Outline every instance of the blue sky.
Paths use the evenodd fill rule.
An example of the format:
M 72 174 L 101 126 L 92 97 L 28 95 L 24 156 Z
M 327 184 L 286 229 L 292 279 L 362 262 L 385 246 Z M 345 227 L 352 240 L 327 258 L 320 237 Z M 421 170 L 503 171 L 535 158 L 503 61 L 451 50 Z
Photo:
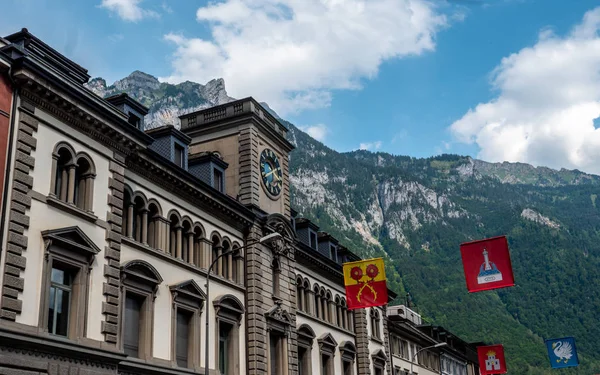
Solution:
M 593 123 L 600 115 L 600 39 L 598 35 L 600 11 L 597 0 L 366 0 L 222 0 L 218 1 L 120 0 L 88 0 L 75 2 L 63 0 L 10 0 L 3 4 L 12 16 L 0 22 L 0 34 L 5 35 L 24 27 L 89 70 L 92 76 L 102 76 L 110 84 L 137 69 L 174 83 L 187 79 L 202 83 L 217 77 L 224 77 L 231 97 L 254 96 L 269 103 L 278 113 L 336 150 L 346 151 L 363 148 L 422 158 L 444 152 L 470 155 L 492 161 L 519 161 L 554 167 L 574 168 L 600 173 L 600 135 Z

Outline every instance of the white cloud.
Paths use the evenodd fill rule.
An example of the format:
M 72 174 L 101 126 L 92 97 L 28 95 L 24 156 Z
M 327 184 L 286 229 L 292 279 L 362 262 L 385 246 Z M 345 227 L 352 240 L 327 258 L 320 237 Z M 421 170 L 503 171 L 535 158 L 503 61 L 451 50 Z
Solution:
M 300 129 L 308 134 L 313 138 L 321 142 L 323 142 L 325 139 L 329 131 L 327 127 L 323 124 L 316 124 L 318 125 L 300 127 Z
M 418 54 L 435 49 L 435 33 L 446 24 L 446 17 L 439 14 L 432 4 L 425 0 L 225 0 L 200 7 L 197 12 L 197 20 L 210 28 L 211 38 L 206 40 L 169 33 L 165 38 L 176 46 L 172 61 L 173 73 L 164 79 L 170 82 L 192 81 L 205 82 L 216 77 L 223 77 L 227 83 L 229 93 L 235 97 L 254 96 L 261 101 L 265 101 L 282 115 L 307 109 L 325 107 L 330 104 L 333 90 L 360 89 L 362 79 L 375 77 L 382 61 Z
M 151 10 L 143 9 L 139 4 L 144 0 L 103 0 L 99 6 L 108 10 L 113 13 L 115 13 L 122 19 L 126 21 L 136 22 L 144 18 L 155 18 L 160 15 L 156 12 Z
M 380 141 L 376 141 L 374 142 L 370 142 L 360 143 L 359 148 L 361 150 L 378 150 L 381 148 L 382 144 L 382 142 Z
M 575 168 L 600 174 L 600 129 L 594 129 L 594 119 L 600 117 L 600 37 L 598 33 L 600 28 L 600 7 L 586 13 L 582 21 L 566 37 L 557 37 L 548 29 L 541 30 L 538 42 L 532 47 L 526 48 L 503 59 L 493 73 L 492 85 L 499 93 L 498 97 L 487 103 L 480 103 L 451 125 L 450 129 L 457 140 L 466 143 L 475 143 L 480 147 L 479 158 L 491 161 L 518 161 L 553 167 Z

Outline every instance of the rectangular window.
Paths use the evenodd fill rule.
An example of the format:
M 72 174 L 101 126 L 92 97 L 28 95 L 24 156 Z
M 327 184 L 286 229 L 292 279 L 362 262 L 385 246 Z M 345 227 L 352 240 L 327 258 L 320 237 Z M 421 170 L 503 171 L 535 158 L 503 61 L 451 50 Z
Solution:
M 223 190 L 223 176 L 222 172 L 216 169 L 213 169 L 213 187 L 218 190 L 222 192 Z
M 310 352 L 304 347 L 298 347 L 298 374 L 301 375 L 310 375 L 312 370 L 309 366 L 309 360 Z
M 134 357 L 140 357 L 139 351 L 140 343 L 140 321 L 143 302 L 143 297 L 139 297 L 126 292 L 125 305 L 125 310 L 123 323 L 124 325 L 124 337 L 123 345 L 125 354 Z
M 330 356 L 325 354 L 321 354 L 321 360 L 322 368 L 321 375 L 333 375 L 330 371 L 330 364 L 331 360 Z
M 68 336 L 69 319 L 72 294 L 74 271 L 55 263 L 52 265 L 51 276 L 48 321 L 48 331 L 53 334 L 63 336 Z
M 177 314 L 176 321 L 177 319 L 176 334 L 176 357 L 177 365 L 181 367 L 188 367 L 189 365 L 188 359 L 190 336 L 190 323 L 192 319 L 192 313 L 181 309 L 177 309 Z
M 311 231 L 310 232 L 310 247 L 316 250 L 317 250 L 317 236 L 315 232 Z
M 337 262 L 337 254 L 336 247 L 333 245 L 331 245 L 330 248 L 330 257 L 333 261 Z
M 185 160 L 184 156 L 185 150 L 181 145 L 175 143 L 174 148 L 174 163 L 183 169 Z
M 282 337 L 276 334 L 271 333 L 269 337 L 269 344 L 270 366 L 270 375 L 277 375 L 281 374 L 283 369 L 282 362 L 282 350 L 281 345 Z
M 139 117 L 130 112 L 129 113 L 128 122 L 132 125 L 139 129 L 144 130 L 142 129 L 141 128 L 141 121 Z
M 375 368 L 375 375 L 383 375 L 382 369 L 380 368 Z
M 343 364 L 343 375 L 352 375 L 352 365 L 350 362 L 344 361 Z
M 232 332 L 232 325 L 220 321 L 219 326 L 219 345 L 218 350 L 219 370 L 221 375 L 229 375 L 228 370 L 228 364 L 230 356 L 229 349 L 231 330 Z

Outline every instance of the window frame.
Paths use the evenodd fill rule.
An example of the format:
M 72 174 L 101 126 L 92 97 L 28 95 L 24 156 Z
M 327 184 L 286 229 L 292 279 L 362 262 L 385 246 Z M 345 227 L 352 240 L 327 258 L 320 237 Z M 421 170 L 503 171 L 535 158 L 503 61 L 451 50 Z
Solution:
M 298 375 L 308 375 L 312 374 L 312 351 L 314 340 L 316 336 L 313 330 L 307 324 L 303 324 L 296 330 L 297 334 L 297 344 L 299 348 L 303 348 L 306 352 L 306 362 L 301 366 L 305 366 L 306 370 L 308 371 L 307 374 L 302 374 L 299 370 Z M 302 359 L 298 356 L 298 362 Z
M 217 370 L 220 365 L 219 357 L 220 341 L 220 327 L 222 322 L 232 327 L 229 333 L 231 341 L 228 345 L 232 349 L 228 354 L 228 366 L 226 375 L 237 375 L 240 371 L 240 354 L 238 349 L 240 341 L 240 327 L 245 311 L 244 306 L 238 298 L 232 295 L 224 295 L 212 302 L 215 309 L 215 347 L 216 347 L 214 360 Z
M 140 311 L 140 320 L 138 354 L 138 359 L 152 359 L 154 319 L 154 304 L 157 290 L 163 279 L 153 266 L 148 262 L 141 260 L 133 260 L 124 264 L 121 268 L 121 300 L 125 301 L 128 294 L 144 299 Z M 119 348 L 123 351 L 124 346 L 125 330 L 123 322 L 125 318 L 126 307 L 126 303 L 122 303 L 121 310 L 120 323 Z
M 182 145 L 177 142 L 174 142 L 173 147 L 173 161 L 177 166 L 181 168 L 185 168 L 185 146 Z M 178 152 L 180 152 L 179 157 L 178 159 Z
M 345 341 L 340 343 L 339 347 L 341 368 L 342 372 L 342 375 L 354 375 L 356 368 L 356 348 L 354 344 L 350 341 Z M 344 364 L 349 362 L 350 366 L 350 374 L 344 374 Z
M 45 254 L 42 269 L 41 297 L 38 324 L 42 331 L 55 337 L 62 337 L 72 340 L 80 340 L 86 337 L 91 264 L 100 250 L 78 226 L 45 231 L 41 233 L 44 240 Z M 75 271 L 71 288 L 66 336 L 51 333 L 48 326 L 51 280 L 52 272 L 55 262 Z
M 172 357 L 173 365 L 178 367 L 199 370 L 201 365 L 200 361 L 201 345 L 201 333 L 200 329 L 202 320 L 202 314 L 206 301 L 206 295 L 194 280 L 190 279 L 181 283 L 169 286 L 172 297 Z M 179 311 L 183 311 L 191 315 L 189 324 L 187 356 L 187 367 L 179 366 L 177 362 L 177 316 Z
M 321 375 L 334 375 L 335 373 L 335 368 L 334 361 L 336 350 L 338 344 L 330 333 L 326 333 L 318 339 L 319 351 L 319 355 L 320 361 L 319 366 Z M 327 373 L 323 374 L 323 370 L 324 366 L 323 359 L 324 356 L 329 358 L 327 365 Z

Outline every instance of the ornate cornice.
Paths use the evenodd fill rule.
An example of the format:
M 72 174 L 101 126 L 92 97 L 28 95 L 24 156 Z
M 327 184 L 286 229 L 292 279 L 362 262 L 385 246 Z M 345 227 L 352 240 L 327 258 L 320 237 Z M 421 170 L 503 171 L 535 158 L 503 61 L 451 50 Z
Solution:
M 43 109 L 62 121 L 68 125 L 73 127 L 97 141 L 125 155 L 141 150 L 144 147 L 111 127 L 103 121 L 96 118 L 73 103 L 44 87 L 43 87 L 33 80 L 28 80 L 20 94 L 38 107 Z

